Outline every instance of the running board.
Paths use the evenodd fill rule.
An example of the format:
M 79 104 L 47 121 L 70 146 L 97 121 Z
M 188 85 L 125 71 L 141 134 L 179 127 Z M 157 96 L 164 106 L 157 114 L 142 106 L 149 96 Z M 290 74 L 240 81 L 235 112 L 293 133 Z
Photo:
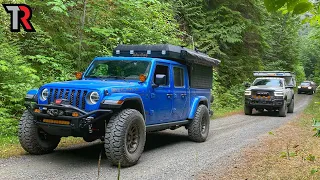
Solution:
M 190 123 L 190 120 L 183 120 L 185 121 L 170 122 L 171 123 L 158 124 L 150 125 L 146 127 L 146 131 L 149 132 L 155 131 L 159 131 L 167 129 L 170 129 L 172 127 L 185 125 Z

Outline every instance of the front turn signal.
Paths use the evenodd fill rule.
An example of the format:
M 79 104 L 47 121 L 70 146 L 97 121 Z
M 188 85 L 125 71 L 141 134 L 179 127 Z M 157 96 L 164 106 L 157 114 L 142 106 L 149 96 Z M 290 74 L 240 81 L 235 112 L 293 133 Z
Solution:
M 76 79 L 81 80 L 82 78 L 82 74 L 83 76 L 82 72 L 77 72 L 75 73 Z
M 79 117 L 79 113 L 77 112 L 73 112 L 72 115 L 74 117 Z
M 141 82 L 145 82 L 146 80 L 146 76 L 143 74 L 142 73 L 139 77 L 139 79 Z

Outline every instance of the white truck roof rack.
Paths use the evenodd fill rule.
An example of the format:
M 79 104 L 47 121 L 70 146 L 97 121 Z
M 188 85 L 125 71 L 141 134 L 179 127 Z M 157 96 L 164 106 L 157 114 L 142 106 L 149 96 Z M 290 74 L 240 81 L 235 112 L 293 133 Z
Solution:
M 286 71 L 256 71 L 253 73 L 255 77 L 295 77 L 295 73 L 294 72 Z
M 286 82 L 286 84 L 294 87 L 296 86 L 295 74 L 294 72 L 286 71 L 254 71 L 253 75 L 256 77 L 273 77 L 284 78 Z

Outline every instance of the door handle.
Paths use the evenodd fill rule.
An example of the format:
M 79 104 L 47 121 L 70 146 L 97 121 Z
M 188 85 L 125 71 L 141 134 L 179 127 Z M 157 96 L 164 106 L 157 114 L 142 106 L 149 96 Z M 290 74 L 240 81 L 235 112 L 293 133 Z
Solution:
M 171 98 L 173 95 L 174 94 L 168 93 L 167 96 L 169 98 Z

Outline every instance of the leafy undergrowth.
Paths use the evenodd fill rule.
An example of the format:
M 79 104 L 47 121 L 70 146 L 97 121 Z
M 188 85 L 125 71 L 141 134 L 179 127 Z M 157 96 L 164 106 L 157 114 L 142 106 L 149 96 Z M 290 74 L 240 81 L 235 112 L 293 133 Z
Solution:
M 216 109 L 218 110 L 214 111 L 214 115 L 211 117 L 214 119 L 220 118 L 228 116 L 231 116 L 237 114 L 243 113 L 243 107 L 241 106 L 242 107 L 232 108 L 226 108 Z
M 19 142 L 18 138 L 15 136 L 9 136 L 5 137 L 0 137 L 0 158 L 4 158 L 15 157 L 27 154 L 20 145 Z M 58 148 L 70 147 L 70 146 L 87 143 L 81 138 L 67 137 L 69 138 L 62 138 L 60 143 L 59 144 Z
M 320 95 L 317 94 L 310 105 L 308 106 L 306 110 L 293 121 L 268 134 L 261 138 L 260 143 L 257 145 L 246 148 L 241 152 L 241 156 L 235 163 L 230 166 L 223 177 L 219 177 L 218 179 L 295 179 L 320 179 L 320 138 L 315 136 L 316 132 L 312 127 L 313 119 L 317 119 L 320 120 L 320 104 L 314 103 L 320 101 Z M 213 173 L 205 172 L 198 177 L 198 179 L 217 179 Z

